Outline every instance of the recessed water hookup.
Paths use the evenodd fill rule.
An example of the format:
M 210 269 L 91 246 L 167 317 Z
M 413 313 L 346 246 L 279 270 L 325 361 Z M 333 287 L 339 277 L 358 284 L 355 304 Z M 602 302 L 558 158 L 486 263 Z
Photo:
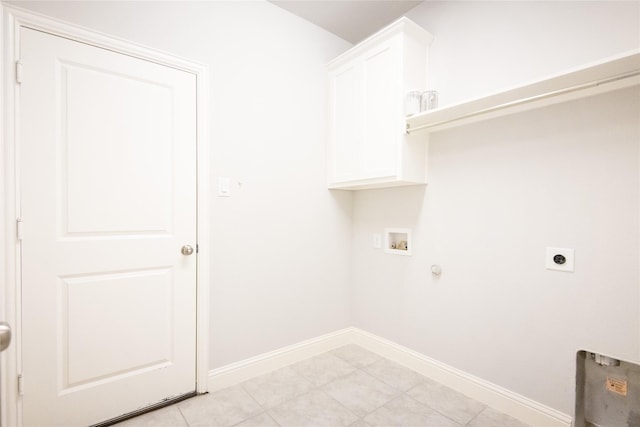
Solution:
M 387 253 L 399 255 L 412 255 L 412 245 L 411 230 L 402 228 L 387 228 L 384 233 L 385 239 L 385 252 Z

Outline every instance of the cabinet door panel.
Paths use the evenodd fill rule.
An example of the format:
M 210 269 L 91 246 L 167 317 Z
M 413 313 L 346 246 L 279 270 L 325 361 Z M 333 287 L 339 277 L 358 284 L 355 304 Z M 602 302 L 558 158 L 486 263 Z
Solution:
M 398 109 L 399 102 L 398 98 L 401 94 L 400 82 L 401 78 L 400 57 L 399 46 L 392 42 L 388 42 L 369 52 L 365 57 L 363 63 L 364 114 L 365 120 L 362 153 L 362 168 L 365 176 L 379 177 L 392 175 L 396 174 L 397 150 L 397 143 L 401 138 L 398 125 L 398 118 L 403 117 Z
M 359 101 L 360 92 L 359 87 L 358 71 L 355 63 L 333 73 L 330 77 L 331 83 L 331 116 L 332 124 L 331 128 L 333 133 L 330 138 L 332 142 L 331 152 L 332 160 L 332 169 L 330 173 L 333 180 L 338 181 L 346 180 L 355 178 L 360 173 L 360 144 L 361 136 L 360 131 L 361 127 Z

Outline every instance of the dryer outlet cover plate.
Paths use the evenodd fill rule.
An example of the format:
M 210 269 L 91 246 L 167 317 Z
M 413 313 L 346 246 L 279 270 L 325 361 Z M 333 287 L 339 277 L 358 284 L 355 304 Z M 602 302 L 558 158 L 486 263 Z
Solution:
M 560 248 L 546 247 L 546 269 L 551 270 L 569 272 L 574 272 L 574 249 L 566 248 Z

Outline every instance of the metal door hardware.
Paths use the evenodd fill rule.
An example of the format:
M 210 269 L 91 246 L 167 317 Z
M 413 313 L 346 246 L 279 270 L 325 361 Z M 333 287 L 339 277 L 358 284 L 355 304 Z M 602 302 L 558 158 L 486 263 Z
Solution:
M 10 325 L 6 322 L 0 322 L 0 351 L 3 351 L 7 349 L 10 344 L 11 340 L 11 329 Z

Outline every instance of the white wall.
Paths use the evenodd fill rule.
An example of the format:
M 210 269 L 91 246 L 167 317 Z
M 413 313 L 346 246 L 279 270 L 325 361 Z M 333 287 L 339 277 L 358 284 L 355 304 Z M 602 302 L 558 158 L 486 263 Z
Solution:
M 353 295 L 353 325 L 398 343 L 569 414 L 573 414 L 575 351 L 587 349 L 629 360 L 640 361 L 640 244 L 639 92 L 637 88 L 554 106 L 433 134 L 430 139 L 429 186 L 365 191 L 354 194 Z M 588 2 L 426 2 L 408 15 L 434 34 L 429 77 L 443 100 L 454 102 L 623 51 L 640 46 L 640 3 Z M 412 227 L 414 242 L 413 257 L 392 256 L 372 247 L 372 234 L 388 227 Z M 575 248 L 575 273 L 545 271 L 545 247 Z M 442 265 L 443 274 L 438 280 L 429 273 L 431 264 Z
M 349 326 L 349 293 L 351 194 L 327 192 L 325 176 L 326 63 L 349 47 L 348 43 L 266 2 L 21 2 L 17 5 L 210 65 L 210 119 L 212 191 L 216 191 L 218 175 L 234 179 L 231 198 L 211 197 L 212 264 L 211 287 L 211 369 Z

